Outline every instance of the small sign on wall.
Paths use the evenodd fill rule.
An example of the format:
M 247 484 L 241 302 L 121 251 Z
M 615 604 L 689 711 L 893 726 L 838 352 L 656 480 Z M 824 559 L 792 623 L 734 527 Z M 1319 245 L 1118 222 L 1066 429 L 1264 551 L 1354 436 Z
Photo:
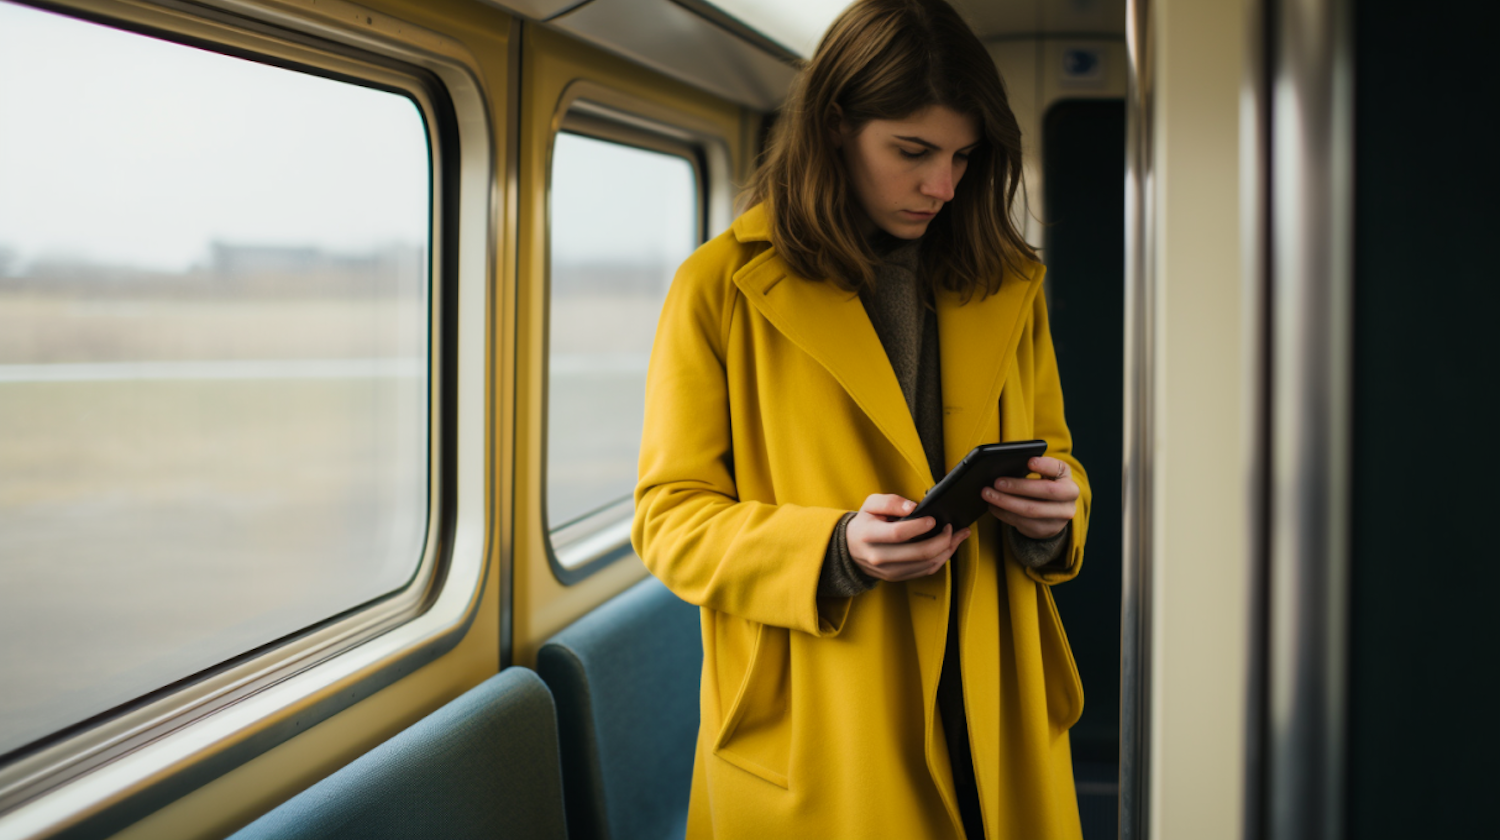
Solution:
M 1104 86 L 1105 81 L 1105 54 L 1103 48 L 1065 47 L 1062 52 L 1061 83 L 1071 86 L 1096 87 Z

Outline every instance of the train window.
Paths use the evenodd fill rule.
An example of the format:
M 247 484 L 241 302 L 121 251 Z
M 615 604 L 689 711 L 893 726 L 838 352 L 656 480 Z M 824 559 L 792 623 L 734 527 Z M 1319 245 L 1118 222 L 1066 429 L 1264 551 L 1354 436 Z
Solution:
M 432 159 L 426 116 L 409 96 L 201 49 L 0 1 L 0 674 L 0 754 L 5 754 L 405 587 L 421 564 L 429 521 Z
M 554 554 L 563 567 L 577 567 L 627 543 L 642 425 L 646 368 L 658 316 L 674 271 L 701 241 L 700 194 L 697 165 L 691 158 L 564 131 L 555 137 L 550 188 L 550 273 L 546 472 L 546 511 Z

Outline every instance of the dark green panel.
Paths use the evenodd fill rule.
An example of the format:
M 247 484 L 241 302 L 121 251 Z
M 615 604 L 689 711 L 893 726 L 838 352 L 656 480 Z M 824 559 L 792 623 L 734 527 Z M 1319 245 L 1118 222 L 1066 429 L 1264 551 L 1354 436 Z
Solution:
M 1500 277 L 1494 252 L 1500 172 L 1495 144 L 1496 61 L 1492 34 L 1473 18 L 1478 7 L 1418 6 L 1387 1 L 1354 3 L 1356 61 L 1353 508 L 1347 789 L 1349 838 L 1477 837 L 1500 833 L 1500 817 L 1487 804 L 1500 778 L 1500 714 L 1494 702 L 1500 633 L 1500 555 L 1487 529 L 1500 498 L 1494 486 L 1500 463 L 1495 454 L 1496 324 L 1500 309 Z
M 1084 568 L 1077 579 L 1053 589 L 1085 687 L 1085 712 L 1072 733 L 1075 758 L 1080 763 L 1116 765 L 1118 759 L 1121 566 L 1121 485 L 1123 400 L 1125 107 L 1121 100 L 1064 100 L 1047 111 L 1043 126 L 1046 233 L 1043 257 L 1047 265 L 1052 329 L 1064 391 L 1066 415 L 1078 457 L 1089 474 L 1093 500 Z

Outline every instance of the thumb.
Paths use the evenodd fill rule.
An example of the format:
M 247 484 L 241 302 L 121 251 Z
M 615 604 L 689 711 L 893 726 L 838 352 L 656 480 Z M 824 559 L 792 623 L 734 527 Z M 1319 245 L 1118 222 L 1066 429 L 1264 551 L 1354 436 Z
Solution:
M 867 498 L 860 511 L 866 513 L 885 516 L 900 517 L 908 514 L 915 508 L 916 503 L 894 494 L 874 494 Z

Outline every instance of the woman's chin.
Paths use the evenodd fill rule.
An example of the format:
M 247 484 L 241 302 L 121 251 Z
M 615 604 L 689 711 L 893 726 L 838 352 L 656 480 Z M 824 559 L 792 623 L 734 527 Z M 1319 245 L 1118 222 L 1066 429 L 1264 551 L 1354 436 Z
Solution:
M 910 240 L 922 238 L 926 231 L 930 221 L 891 220 L 879 226 L 888 234 L 898 238 Z

